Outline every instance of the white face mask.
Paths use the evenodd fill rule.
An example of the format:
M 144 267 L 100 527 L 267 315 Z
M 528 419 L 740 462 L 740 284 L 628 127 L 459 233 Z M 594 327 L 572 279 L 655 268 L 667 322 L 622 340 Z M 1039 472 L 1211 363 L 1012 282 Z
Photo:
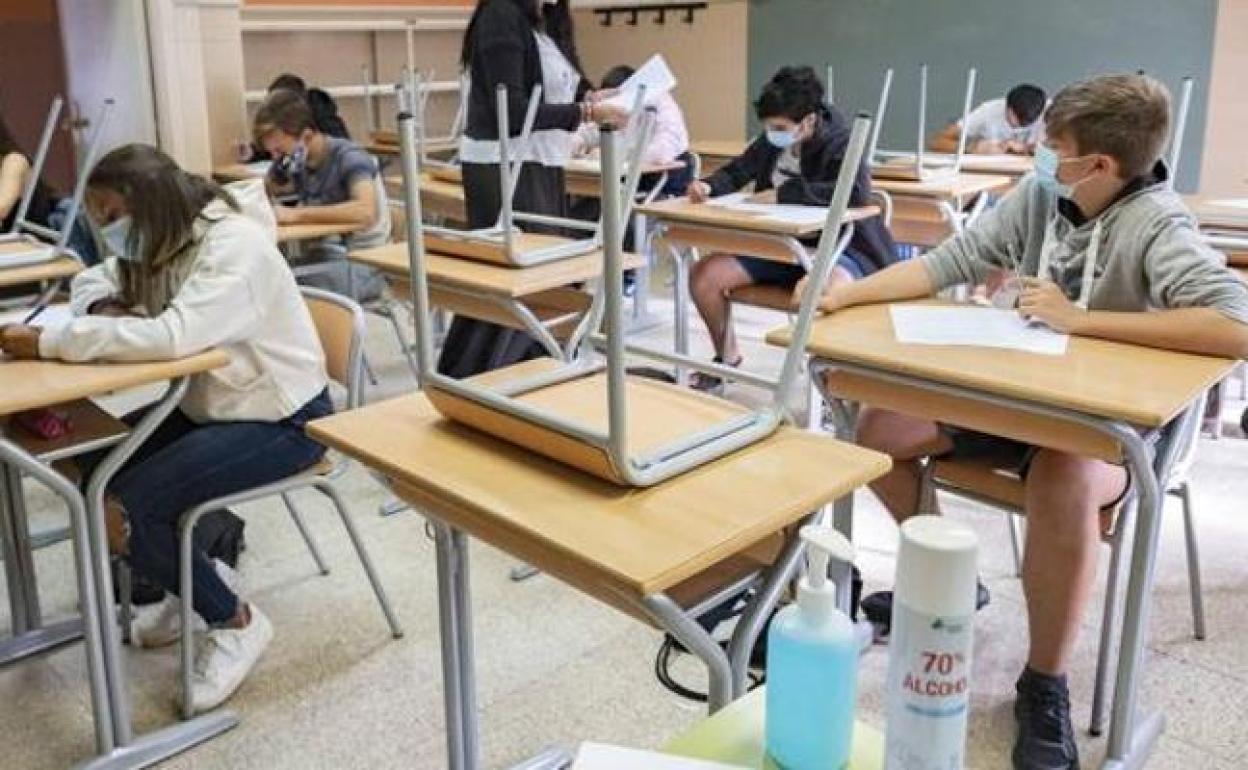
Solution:
M 142 258 L 142 253 L 139 242 L 135 239 L 134 249 L 130 247 L 131 238 L 132 218 L 127 215 L 116 220 L 100 229 L 100 235 L 112 254 L 122 261 L 133 262 L 139 262 Z

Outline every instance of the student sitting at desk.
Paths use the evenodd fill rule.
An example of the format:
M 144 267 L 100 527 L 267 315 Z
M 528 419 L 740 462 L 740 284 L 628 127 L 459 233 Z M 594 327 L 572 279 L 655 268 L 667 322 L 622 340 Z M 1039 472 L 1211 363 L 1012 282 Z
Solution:
M 337 103 L 327 91 L 315 87 L 309 88 L 302 77 L 289 73 L 283 73 L 275 78 L 267 88 L 268 95 L 279 90 L 287 90 L 298 94 L 305 99 L 312 114 L 312 121 L 317 130 L 328 136 L 351 140 L 348 128 L 339 114 Z M 273 157 L 257 142 L 252 143 L 252 153 L 248 163 L 269 160 Z
M 350 224 L 358 227 L 346 240 L 346 251 L 382 245 L 389 239 L 391 220 L 381 185 L 377 162 L 367 151 L 350 141 L 324 134 L 315 125 L 312 112 L 305 100 L 293 91 L 279 89 L 270 94 L 257 112 L 253 126 L 254 137 L 275 159 L 266 178 L 266 186 L 272 196 L 292 195 L 297 197 L 298 206 L 274 205 L 277 224 Z M 378 272 L 346 261 L 344 248 L 335 242 L 323 244 L 310 256 L 335 263 L 330 273 L 306 276 L 306 283 L 359 299 L 376 297 L 380 293 L 382 280 Z
M 651 140 L 643 151 L 642 158 L 643 165 L 658 166 L 681 162 L 685 164 L 683 169 L 670 171 L 663 191 L 667 195 L 684 195 L 692 175 L 689 135 L 683 112 L 669 91 L 660 95 L 652 102 L 655 109 L 655 125 Z M 598 147 L 600 134 L 597 124 L 585 123 L 578 131 L 574 140 L 573 155 L 586 156 Z M 636 71 L 628 65 L 618 65 L 609 70 L 603 77 L 601 85 L 603 91 L 608 93 L 620 88 Z M 653 189 L 646 185 L 643 177 L 640 189 Z
M 1022 278 L 1019 312 L 1062 332 L 1174 350 L 1238 358 L 1248 356 L 1248 289 L 1204 243 L 1191 215 L 1167 183 L 1168 171 L 1159 159 L 1168 136 L 1169 96 L 1163 84 L 1142 75 L 1102 76 L 1067 87 L 1055 96 L 1047 115 L 1047 140 L 1036 149 L 1036 171 L 972 226 L 917 260 L 899 264 L 864 281 L 834 286 L 821 304 L 829 313 L 850 306 L 925 297 L 949 286 L 981 283 L 993 269 L 1003 268 L 1034 276 L 1046 251 L 1049 255 L 1046 275 Z M 1066 676 L 1094 580 L 1102 532 L 1129 491 L 1127 472 L 1119 465 L 985 435 L 879 409 L 865 409 L 859 420 L 858 443 L 892 455 L 895 466 L 871 487 L 899 522 L 916 513 L 921 458 L 929 456 L 982 456 L 1014 464 L 1025 478 L 1027 533 L 1023 572 L 1030 636 L 1029 658 L 1017 683 L 1015 768 L 1052 770 L 1079 766 L 1072 731 Z
M 689 185 L 689 199 L 696 204 L 739 190 L 752 182 L 760 201 L 828 207 L 847 147 L 850 131 L 839 111 L 824 102 L 824 86 L 810 67 L 782 67 L 764 87 L 755 105 L 756 116 L 765 124 L 765 134 L 752 142 L 743 153 L 707 178 Z M 794 288 L 806 273 L 800 265 L 759 258 L 714 254 L 697 261 L 690 275 L 690 287 L 693 300 L 707 327 L 716 352 L 715 361 L 736 367 L 743 362 L 731 323 L 729 292 L 754 283 Z M 832 284 L 846 282 L 874 273 L 896 261 L 895 247 L 881 217 L 856 222 L 852 240 L 830 276 Z M 867 205 L 872 188 L 866 163 L 858 171 L 850 199 L 851 206 Z M 693 387 L 704 390 L 718 390 L 723 380 L 699 373 L 690 381 Z
M 982 154 L 1032 154 L 1044 135 L 1044 122 L 1042 118 L 1046 104 L 1046 94 L 1041 88 L 1028 84 L 1020 84 L 1011 89 L 1004 98 L 993 99 L 983 103 L 968 114 L 966 120 L 966 152 Z M 956 152 L 963 127 L 961 119 L 947 126 L 930 141 L 930 149 L 939 152 Z
M 146 648 L 173 644 L 180 632 L 178 519 L 184 512 L 205 501 L 283 479 L 315 464 L 326 450 L 303 433 L 307 421 L 332 413 L 324 357 L 312 319 L 289 271 L 270 234 L 242 212 L 231 194 L 213 183 L 185 172 L 159 150 L 145 145 L 128 145 L 102 158 L 89 179 L 88 208 L 114 258 L 79 274 L 72 283 L 71 306 L 77 318 L 63 327 L 8 326 L 0 335 L 0 347 L 14 357 L 72 361 L 168 361 L 220 347 L 231 356 L 227 367 L 194 376 L 182 405 L 165 420 L 114 479 L 107 492 L 110 543 L 134 568 L 170 593 L 159 607 L 139 613 L 132 630 L 135 643 Z M 272 639 L 272 625 L 254 604 L 239 598 L 225 579 L 230 572 L 198 550 L 193 554 L 194 608 L 208 628 L 198 644 L 191 697 L 196 710 L 209 710 L 226 700 L 239 686 Z
M 30 160 L 13 138 L 0 113 L 0 233 L 10 233 L 15 223 L 18 209 L 33 170 Z M 57 197 L 42 180 L 37 180 L 25 219 L 29 222 L 56 230 L 60 229 L 68 214 L 70 199 Z M 94 264 L 98 259 L 94 241 L 82 220 L 73 227 L 68 245 L 86 265 Z

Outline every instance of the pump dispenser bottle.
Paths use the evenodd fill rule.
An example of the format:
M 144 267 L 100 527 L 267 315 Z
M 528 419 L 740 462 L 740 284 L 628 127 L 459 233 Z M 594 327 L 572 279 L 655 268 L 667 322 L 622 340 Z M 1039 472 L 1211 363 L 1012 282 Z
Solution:
M 841 533 L 828 526 L 805 526 L 800 534 L 807 546 L 807 573 L 799 582 L 797 601 L 780 611 L 772 621 L 768 637 L 767 664 L 766 744 L 768 756 L 784 770 L 838 770 L 848 765 L 851 751 L 860 648 L 851 619 L 836 606 L 836 584 L 827 578 L 830 558 L 850 564 L 855 556 L 852 545 Z

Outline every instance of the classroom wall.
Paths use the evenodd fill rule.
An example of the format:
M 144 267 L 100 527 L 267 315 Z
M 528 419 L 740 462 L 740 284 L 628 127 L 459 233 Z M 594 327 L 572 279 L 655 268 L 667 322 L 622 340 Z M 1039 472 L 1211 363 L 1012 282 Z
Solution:
M 881 134 L 882 149 L 913 149 L 917 127 L 917 67 L 922 61 L 930 64 L 928 133 L 960 115 L 966 69 L 979 67 L 977 101 L 1002 94 L 1017 82 L 1030 81 L 1050 89 L 1099 72 L 1146 70 L 1177 90 L 1181 77 L 1194 75 L 1196 83 L 1178 180 L 1180 190 L 1195 191 L 1200 176 L 1217 0 L 1047 0 L 1029 3 L 982 0 L 750 0 L 748 92 L 752 94 L 781 65 L 793 62 L 810 63 L 822 73 L 826 63 L 834 64 L 836 101 L 847 110 L 874 109 L 885 68 L 896 68 L 892 98 Z M 1234 33 L 1244 38 L 1244 25 Z
M 1208 116 L 1200 191 L 1208 195 L 1248 196 L 1248 85 L 1248 14 L 1248 0 L 1220 0 L 1218 7 Z
M 575 14 L 578 47 L 587 76 L 596 81 L 615 64 L 638 66 L 655 53 L 662 53 L 679 82 L 674 94 L 682 106 L 693 140 L 744 139 L 746 127 L 745 116 L 740 107 L 742 95 L 746 92 L 747 61 L 743 53 L 746 49 L 749 5 L 745 0 L 717 0 L 695 14 L 693 24 L 686 24 L 678 14 L 668 14 L 663 26 L 656 24 L 654 12 L 640 12 L 637 26 L 631 26 L 618 14 L 612 26 L 605 26 L 591 10 L 578 10 Z

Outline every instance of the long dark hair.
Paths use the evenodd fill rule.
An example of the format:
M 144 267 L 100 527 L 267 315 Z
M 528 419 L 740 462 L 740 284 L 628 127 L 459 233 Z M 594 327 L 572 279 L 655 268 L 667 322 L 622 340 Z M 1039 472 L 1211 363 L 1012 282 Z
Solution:
M 167 155 L 155 147 L 143 144 L 129 144 L 111 151 L 100 160 L 88 177 L 88 188 L 94 190 L 104 189 L 117 193 L 125 200 L 132 221 L 128 248 L 142 248 L 140 262 L 120 262 L 120 277 L 126 304 L 143 306 L 152 314 L 162 313 L 185 275 L 181 269 L 194 253 L 194 224 L 207 204 L 219 198 L 237 212 L 240 206 L 231 194 L 215 182 L 184 171 Z
M 479 0 L 464 35 L 461 51 L 460 64 L 463 69 L 468 69 L 471 65 L 475 40 L 474 32 L 478 20 L 488 5 L 499 2 L 509 2 L 518 7 L 533 29 L 542 31 L 552 40 L 578 72 L 583 71 L 575 43 L 574 23 L 569 4 L 571 0 L 560 0 L 553 4 L 546 4 L 541 0 Z

